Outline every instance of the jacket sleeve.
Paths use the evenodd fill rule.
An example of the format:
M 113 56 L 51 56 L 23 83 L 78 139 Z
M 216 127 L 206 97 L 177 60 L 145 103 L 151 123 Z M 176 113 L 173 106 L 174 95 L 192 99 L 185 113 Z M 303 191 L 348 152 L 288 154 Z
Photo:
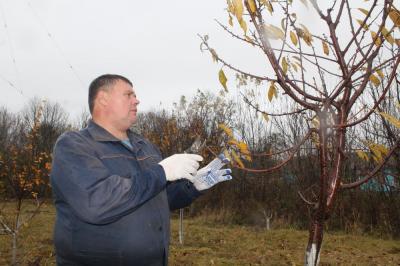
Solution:
M 58 197 L 67 203 L 75 214 L 81 219 L 86 222 L 94 224 L 104 224 L 112 222 L 133 211 L 142 204 L 153 197 L 165 188 L 166 184 L 166 178 L 163 168 L 157 164 L 144 171 L 138 169 L 138 175 L 141 175 L 140 181 L 133 172 L 130 177 L 123 177 L 110 173 L 101 160 L 96 157 L 94 150 L 90 148 L 85 139 L 75 132 L 68 132 L 60 137 L 55 146 L 53 154 L 53 162 L 51 174 L 51 182 L 56 198 Z
M 185 179 L 180 179 L 182 180 L 175 181 L 167 184 L 167 193 L 170 211 L 175 210 L 181 208 L 183 208 L 191 204 L 198 197 L 203 194 L 197 190 L 191 182 Z

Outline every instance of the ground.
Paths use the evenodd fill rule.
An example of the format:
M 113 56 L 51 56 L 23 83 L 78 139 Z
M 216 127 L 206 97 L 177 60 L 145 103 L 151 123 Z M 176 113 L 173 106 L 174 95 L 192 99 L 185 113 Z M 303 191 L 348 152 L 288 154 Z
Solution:
M 185 219 L 184 226 L 185 232 L 184 245 L 180 245 L 178 241 L 178 220 L 172 218 L 170 261 L 170 265 L 302 265 L 308 235 L 306 231 L 302 231 L 290 229 L 277 229 L 268 231 L 263 228 L 247 226 L 217 224 L 203 217 L 192 219 Z M 320 265 L 400 265 L 400 240 L 384 240 L 366 236 L 327 232 L 324 239 Z M 46 205 L 34 219 L 21 230 L 19 256 L 22 265 L 55 265 L 54 253 L 52 243 L 52 229 L 54 221 L 54 206 Z M 9 265 L 11 237 L 0 235 L 0 265 Z

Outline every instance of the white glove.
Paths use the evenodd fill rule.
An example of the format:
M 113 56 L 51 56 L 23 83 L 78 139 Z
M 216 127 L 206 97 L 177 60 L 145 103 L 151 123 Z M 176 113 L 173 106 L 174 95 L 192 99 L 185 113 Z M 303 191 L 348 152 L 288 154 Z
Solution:
M 193 176 L 196 175 L 199 165 L 198 161 L 202 161 L 203 160 L 202 156 L 195 154 L 175 154 L 169 157 L 168 157 L 158 163 L 163 167 L 166 177 L 167 181 L 173 181 L 184 178 L 193 179 Z
M 220 182 L 232 179 L 231 173 L 231 169 L 225 169 L 219 170 L 228 163 L 229 163 L 229 159 L 224 156 L 224 154 L 220 154 L 219 156 L 212 161 L 206 166 L 200 169 L 195 176 L 191 180 L 196 189 L 200 191 L 208 189 Z

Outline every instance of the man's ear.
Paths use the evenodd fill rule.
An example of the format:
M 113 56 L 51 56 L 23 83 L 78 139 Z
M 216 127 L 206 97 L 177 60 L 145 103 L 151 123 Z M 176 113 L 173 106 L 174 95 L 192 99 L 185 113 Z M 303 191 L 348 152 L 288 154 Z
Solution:
M 107 92 L 108 91 L 101 90 L 98 92 L 97 99 L 98 104 L 104 107 L 105 106 L 107 106 L 109 98 L 109 96 Z

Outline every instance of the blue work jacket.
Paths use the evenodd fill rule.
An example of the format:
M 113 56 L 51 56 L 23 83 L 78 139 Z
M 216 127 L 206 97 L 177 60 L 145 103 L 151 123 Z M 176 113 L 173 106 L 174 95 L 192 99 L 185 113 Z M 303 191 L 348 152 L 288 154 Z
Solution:
M 51 180 L 56 210 L 56 219 L 54 233 L 54 240 L 58 265 L 166 265 L 168 260 L 168 252 L 170 228 L 170 210 L 187 206 L 200 194 L 189 181 L 185 180 L 170 183 L 166 181 L 165 172 L 158 162 L 162 159 L 159 151 L 155 146 L 138 134 L 128 131 L 128 136 L 133 148 L 126 146 L 102 127 L 90 120 L 88 127 L 82 130 L 67 132 L 60 136 L 54 147 Z

